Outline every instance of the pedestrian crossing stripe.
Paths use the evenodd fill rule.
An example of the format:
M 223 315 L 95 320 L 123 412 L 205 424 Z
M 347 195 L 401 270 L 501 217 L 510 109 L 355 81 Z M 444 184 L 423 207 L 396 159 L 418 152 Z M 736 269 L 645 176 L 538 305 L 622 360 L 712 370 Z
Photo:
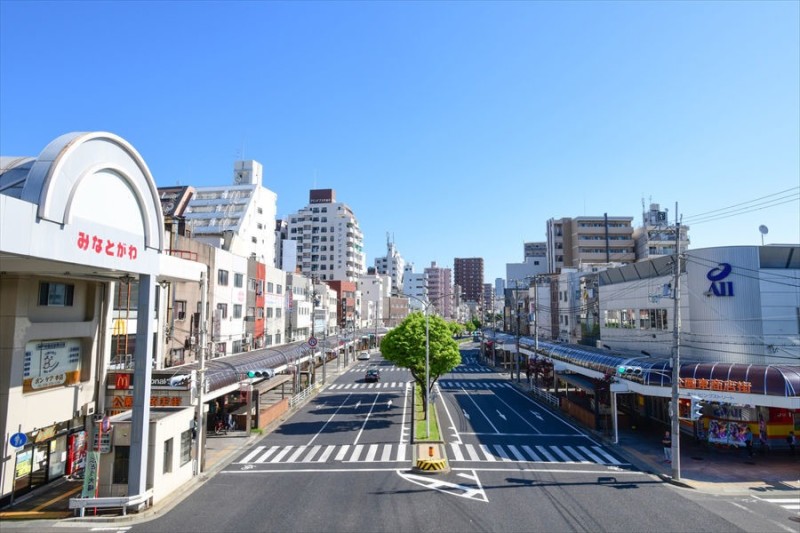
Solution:
M 512 388 L 514 386 L 507 382 L 491 382 L 469 381 L 439 380 L 438 384 L 441 389 L 461 389 L 459 388 L 482 389 Z
M 405 444 L 348 444 L 344 445 L 257 446 L 233 464 L 322 463 L 394 463 L 411 461 L 412 447 Z M 459 462 L 506 462 L 517 463 L 530 462 L 594 464 L 607 465 L 622 465 L 622 461 L 607 452 L 600 446 L 560 446 L 493 444 L 469 444 L 449 443 L 447 447 L 449 460 L 454 463 Z
M 800 511 L 800 498 L 796 497 L 782 498 L 764 498 L 756 497 L 757 499 L 768 502 L 777 504 L 784 508 L 788 510 L 796 511 Z
M 408 369 L 403 367 L 399 367 L 395 365 L 389 366 L 371 364 L 357 365 L 346 372 L 362 373 L 369 368 L 377 368 L 381 370 L 381 372 L 408 371 Z M 454 373 L 493 373 L 496 371 L 484 367 L 468 366 L 457 366 L 449 372 Z
M 388 389 L 407 388 L 412 382 L 399 382 L 389 382 L 367 383 L 330 384 L 326 390 L 345 390 L 368 389 Z

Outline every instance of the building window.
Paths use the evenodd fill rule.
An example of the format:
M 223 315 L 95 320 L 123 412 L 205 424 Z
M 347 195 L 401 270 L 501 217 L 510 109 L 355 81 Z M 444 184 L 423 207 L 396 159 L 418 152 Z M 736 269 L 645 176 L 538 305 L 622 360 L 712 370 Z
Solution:
M 276 290 L 275 289 L 276 294 L 282 294 L 283 288 L 281 284 L 277 284 L 275 288 Z
M 219 312 L 220 318 L 225 319 L 223 318 L 227 318 L 227 304 L 223 303 L 218 303 L 217 306 L 217 311 Z
M 263 319 L 264 317 L 264 309 L 263 307 L 259 307 L 258 309 L 257 307 L 257 318 L 259 319 Z
M 282 308 L 278 307 L 276 308 L 275 309 L 275 317 L 277 318 L 281 318 L 282 316 Z
M 73 305 L 74 291 L 74 285 L 70 284 L 44 282 L 40 283 L 39 298 L 39 305 L 44 306 L 60 306 L 64 307 Z
M 180 467 L 188 463 L 191 459 L 192 437 L 192 430 L 190 429 L 181 433 Z
M 218 269 L 218 284 L 224 286 L 226 286 L 230 283 L 228 282 L 229 272 L 225 270 L 220 269 L 219 271 Z
M 234 276 L 234 286 L 238 288 L 242 288 L 243 286 L 243 274 L 241 273 L 235 273 Z
M 234 304 L 233 307 L 233 319 L 237 319 L 242 317 L 242 305 L 240 304 Z
M 269 318 L 273 318 L 273 308 L 269 307 L 267 308 L 266 309 L 266 316 L 269 320 Z
M 253 243 L 257 243 L 258 241 L 257 242 L 257 237 L 253 236 L 252 238 L 251 236 L 251 242 Z
M 173 444 L 173 439 L 171 438 L 164 441 L 163 456 L 163 473 L 172 473 Z
M 274 284 L 271 282 L 267 282 L 267 292 L 269 293 L 273 293 L 274 291 Z
M 129 455 L 130 453 L 130 447 L 128 446 L 114 445 L 114 456 L 112 480 L 112 484 L 128 484 Z

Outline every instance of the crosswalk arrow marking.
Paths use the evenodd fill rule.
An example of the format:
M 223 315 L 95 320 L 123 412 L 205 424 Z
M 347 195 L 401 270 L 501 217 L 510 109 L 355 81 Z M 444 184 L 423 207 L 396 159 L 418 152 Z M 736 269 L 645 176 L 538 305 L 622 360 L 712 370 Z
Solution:
M 435 490 L 459 497 L 486 502 L 488 503 L 488 498 L 485 492 L 482 488 L 477 488 L 439 480 L 426 476 L 422 476 L 411 474 L 397 470 L 398 475 L 410 482 L 430 489 Z
M 543 421 L 543 417 L 539 414 L 541 413 L 531 410 L 530 412 L 537 418 L 542 421 Z
M 463 414 L 466 419 L 469 420 L 470 418 L 469 414 L 464 410 L 462 409 Z
M 497 411 L 498 415 L 504 420 L 507 420 L 506 416 L 498 410 Z

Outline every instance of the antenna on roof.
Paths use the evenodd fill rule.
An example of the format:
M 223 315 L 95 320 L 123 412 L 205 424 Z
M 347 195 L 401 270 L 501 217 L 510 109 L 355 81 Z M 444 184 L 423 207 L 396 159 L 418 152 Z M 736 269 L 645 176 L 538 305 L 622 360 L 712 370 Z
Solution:
M 768 227 L 765 225 L 760 225 L 759 228 L 761 235 L 762 246 L 764 246 L 764 235 L 768 234 Z

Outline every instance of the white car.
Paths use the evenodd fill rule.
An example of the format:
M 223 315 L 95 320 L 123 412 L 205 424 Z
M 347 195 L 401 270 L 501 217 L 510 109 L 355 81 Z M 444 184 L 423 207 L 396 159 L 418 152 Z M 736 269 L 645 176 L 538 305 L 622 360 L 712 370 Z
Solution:
M 369 360 L 370 358 L 370 353 L 366 351 L 361 351 L 358 356 L 358 360 Z

